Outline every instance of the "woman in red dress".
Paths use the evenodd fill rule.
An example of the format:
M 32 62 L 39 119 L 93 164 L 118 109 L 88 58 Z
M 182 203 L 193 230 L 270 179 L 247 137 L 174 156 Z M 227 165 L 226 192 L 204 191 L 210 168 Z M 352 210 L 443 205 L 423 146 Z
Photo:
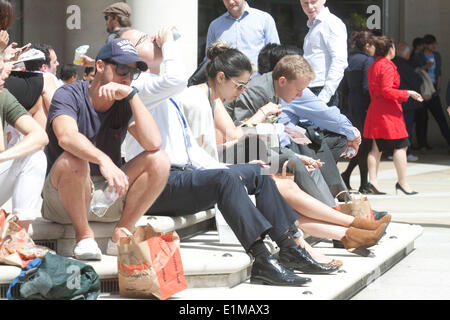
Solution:
M 395 49 L 392 38 L 386 36 L 376 37 L 375 43 L 376 51 L 375 53 L 377 58 L 368 71 L 369 90 L 371 98 L 371 102 L 367 114 L 363 134 L 365 138 L 373 139 L 372 149 L 369 154 L 368 159 L 369 182 L 378 194 L 385 194 L 378 191 L 377 173 L 382 152 L 394 149 L 393 158 L 394 164 L 397 174 L 398 181 L 395 186 L 396 193 L 398 189 L 409 195 L 418 193 L 411 189 L 406 180 L 406 173 L 407 159 L 406 150 L 409 145 L 408 134 L 405 125 L 401 103 L 405 101 L 410 97 L 419 101 L 423 101 L 421 95 L 415 91 L 405 90 L 398 90 L 400 83 L 400 78 L 395 65 L 391 60 L 395 57 Z

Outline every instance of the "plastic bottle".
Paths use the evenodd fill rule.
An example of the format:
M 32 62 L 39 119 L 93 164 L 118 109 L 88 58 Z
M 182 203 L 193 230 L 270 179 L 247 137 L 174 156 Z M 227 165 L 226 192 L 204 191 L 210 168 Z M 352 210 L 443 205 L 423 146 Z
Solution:
M 171 31 L 172 31 L 172 33 L 174 41 L 178 40 L 181 36 L 181 35 L 176 27 L 173 27 Z
M 118 199 L 119 195 L 114 187 L 111 193 L 109 190 L 107 182 L 105 181 L 102 188 L 103 192 L 98 192 L 100 191 L 95 192 L 91 200 L 90 205 L 90 211 L 94 214 L 99 217 L 103 217 L 110 206 Z

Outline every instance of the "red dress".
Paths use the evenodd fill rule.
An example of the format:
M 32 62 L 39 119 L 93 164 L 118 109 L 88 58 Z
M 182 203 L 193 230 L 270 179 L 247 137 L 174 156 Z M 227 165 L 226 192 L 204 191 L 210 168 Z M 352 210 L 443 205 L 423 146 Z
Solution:
M 401 103 L 408 100 L 408 94 L 407 90 L 398 90 L 400 83 L 400 78 L 395 65 L 392 61 L 385 57 L 378 57 L 368 70 L 368 76 L 369 90 L 371 98 L 371 102 L 367 114 L 363 134 L 364 138 L 377 139 L 386 139 L 393 140 L 407 138 L 408 134 L 406 128 L 403 115 L 403 111 Z

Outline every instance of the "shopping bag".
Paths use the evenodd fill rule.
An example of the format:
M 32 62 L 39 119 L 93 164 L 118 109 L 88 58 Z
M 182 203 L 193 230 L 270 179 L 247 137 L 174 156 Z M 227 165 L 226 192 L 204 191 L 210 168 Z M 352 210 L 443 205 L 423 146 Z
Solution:
M 283 165 L 281 173 L 274 174 L 276 178 L 285 179 L 289 179 L 293 181 L 294 181 L 295 177 L 295 174 L 293 173 L 288 173 L 287 170 L 287 165 L 290 163 L 292 167 L 292 170 L 294 173 L 295 169 L 295 165 L 293 161 L 291 160 L 286 160 Z
M 174 231 L 166 234 L 158 233 L 149 225 L 136 227 L 135 233 L 130 233 L 127 229 L 121 228 L 128 236 L 120 238 L 118 246 L 118 269 L 119 291 L 121 296 L 135 298 L 141 297 L 142 298 L 154 296 L 162 300 L 168 299 L 174 294 L 187 288 L 187 283 L 184 274 L 181 258 L 179 244 L 180 240 L 178 234 Z
M 346 191 L 342 191 L 336 195 L 335 199 L 338 204 L 333 208 L 345 214 L 357 217 L 365 218 L 369 220 L 375 221 L 371 207 L 370 203 L 367 197 L 362 195 L 361 193 L 355 190 L 350 190 Z M 338 196 L 344 192 L 344 202 L 338 202 Z M 357 197 L 353 196 L 349 199 L 349 194 L 354 194 L 358 195 Z
M 0 263 L 16 266 L 23 268 L 31 261 L 36 258 L 42 258 L 47 253 L 52 250 L 42 246 L 36 245 L 29 235 L 26 230 L 21 227 L 16 223 L 17 217 L 11 214 L 6 213 L 3 209 L 0 209 Z

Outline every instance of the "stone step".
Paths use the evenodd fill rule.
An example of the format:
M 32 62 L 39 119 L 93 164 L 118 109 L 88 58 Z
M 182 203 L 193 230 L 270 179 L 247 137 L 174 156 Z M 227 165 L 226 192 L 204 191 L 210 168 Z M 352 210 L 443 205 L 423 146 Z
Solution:
M 209 230 L 214 222 L 215 210 L 210 210 L 202 211 L 192 215 L 176 217 L 154 216 L 142 216 L 136 225 L 143 225 L 150 224 L 156 231 L 164 233 L 176 230 L 181 239 L 187 238 L 201 232 Z M 54 250 L 60 255 L 68 257 L 72 256 L 75 243 L 75 232 L 72 225 L 63 225 L 55 223 L 39 217 L 31 225 L 29 231 L 33 239 L 37 244 L 46 246 Z M 110 238 L 116 223 L 112 223 L 90 222 L 90 225 L 94 232 L 97 241 L 102 252 L 105 253 L 108 240 Z
M 184 271 L 189 288 L 174 295 L 173 299 L 204 300 L 224 300 L 229 299 L 238 300 L 259 299 L 263 300 L 294 299 L 306 300 L 311 299 L 348 299 L 379 277 L 411 252 L 414 248 L 414 240 L 422 234 L 422 226 L 398 223 L 391 223 L 387 229 L 386 234 L 377 245 L 371 248 L 376 257 L 360 257 L 343 249 L 333 248 L 331 241 L 322 241 L 314 245 L 317 250 L 333 258 L 342 260 L 344 264 L 340 271 L 330 275 L 305 275 L 312 279 L 311 283 L 302 288 L 253 285 L 248 280 L 251 269 L 251 260 L 241 246 L 220 244 L 217 232 L 212 231 L 181 241 L 181 253 Z M 98 299 L 122 299 L 118 293 L 117 270 L 117 258 L 104 255 L 101 262 L 89 262 L 100 276 L 102 284 L 102 293 Z M 20 272 L 20 268 L 7 266 L 0 266 L 0 277 L 1 297 L 4 298 L 8 285 Z

